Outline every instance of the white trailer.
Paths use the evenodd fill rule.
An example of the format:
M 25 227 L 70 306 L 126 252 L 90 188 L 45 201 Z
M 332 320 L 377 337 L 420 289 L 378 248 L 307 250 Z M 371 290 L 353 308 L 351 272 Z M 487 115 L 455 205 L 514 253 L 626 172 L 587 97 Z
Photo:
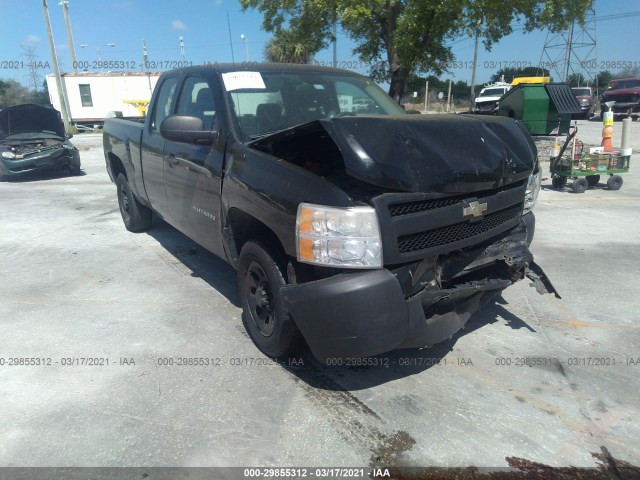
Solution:
M 102 73 L 80 72 L 61 74 L 64 93 L 66 97 L 70 122 L 76 125 L 91 126 L 100 126 L 109 112 L 119 112 L 117 116 L 140 116 L 139 110 L 132 104 L 126 101 L 149 101 L 160 74 L 159 72 L 108 72 Z M 55 109 L 61 111 L 61 106 L 54 74 L 49 74 L 46 78 L 50 100 Z

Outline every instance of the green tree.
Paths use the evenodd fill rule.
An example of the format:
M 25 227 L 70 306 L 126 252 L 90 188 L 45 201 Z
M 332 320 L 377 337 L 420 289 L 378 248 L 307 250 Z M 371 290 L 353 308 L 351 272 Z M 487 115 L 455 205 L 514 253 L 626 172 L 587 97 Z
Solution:
M 568 77 L 567 81 L 570 85 L 572 87 L 584 86 L 588 86 L 589 85 L 589 81 L 581 74 L 583 73 L 576 73 L 578 74 L 573 74 Z
M 613 76 L 617 79 L 622 78 L 635 78 L 640 77 L 640 67 L 629 67 L 622 70 L 620 71 Z
M 254 8 L 263 13 L 263 28 L 272 33 L 285 29 L 313 38 L 314 54 L 321 49 L 332 36 L 334 22 L 339 22 L 342 28 L 357 44 L 355 51 L 363 61 L 370 65 L 372 77 L 378 81 L 390 81 L 389 94 L 398 101 L 402 96 L 409 76 L 413 73 L 433 73 L 440 76 L 454 56 L 452 50 L 446 45 L 448 41 L 466 32 L 477 33 L 487 48 L 513 31 L 512 22 L 517 19 L 521 22 L 525 31 L 544 28 L 559 32 L 575 19 L 583 23 L 585 13 L 591 6 L 594 0 L 511 0 L 507 3 L 500 0 L 450 0 L 446 2 L 439 0 L 240 0 L 244 9 Z
M 15 80 L 9 79 L 7 80 L 0 80 L 0 108 L 4 108 L 9 106 L 27 103 L 30 103 L 32 99 L 32 94 L 28 89 Z
M 34 91 L 31 92 L 31 102 L 35 104 L 42 105 L 51 105 L 49 96 L 48 87 L 46 80 L 43 83 L 43 89 L 36 92 Z
M 312 38 L 297 35 L 296 31 L 285 29 L 281 29 L 267 42 L 264 52 L 264 56 L 267 61 L 281 63 L 309 63 L 312 59 L 315 52 L 322 48 L 322 42 L 316 44 Z
M 503 77 L 505 82 L 510 83 L 517 77 L 551 76 L 549 70 L 537 67 L 525 67 L 521 68 L 505 68 L 498 70 L 495 74 L 490 77 L 491 82 L 496 82 L 501 81 Z
M 597 73 L 596 78 L 596 83 L 597 90 L 600 94 L 605 91 L 609 83 L 613 79 L 613 75 L 610 71 L 607 70 Z

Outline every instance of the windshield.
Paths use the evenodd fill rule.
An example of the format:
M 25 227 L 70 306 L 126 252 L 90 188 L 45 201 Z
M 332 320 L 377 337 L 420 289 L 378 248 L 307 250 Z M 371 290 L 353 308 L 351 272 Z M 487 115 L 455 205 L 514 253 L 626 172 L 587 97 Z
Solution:
M 616 90 L 634 88 L 640 87 L 640 79 L 630 79 L 632 80 L 618 81 L 616 83 L 611 85 L 609 89 L 612 90 Z
M 588 88 L 574 88 L 572 89 L 575 96 L 591 96 L 591 90 Z
M 479 96 L 482 97 L 490 97 L 501 96 L 505 93 L 505 89 L 501 87 L 499 88 L 492 88 L 486 89 L 481 92 Z
M 404 114 L 403 110 L 385 93 L 370 80 L 363 77 L 349 75 L 320 72 L 233 72 L 222 76 L 231 100 L 232 106 L 244 138 L 254 138 L 315 120 L 340 116 L 388 115 Z M 246 76 L 244 81 L 237 80 L 242 73 Z

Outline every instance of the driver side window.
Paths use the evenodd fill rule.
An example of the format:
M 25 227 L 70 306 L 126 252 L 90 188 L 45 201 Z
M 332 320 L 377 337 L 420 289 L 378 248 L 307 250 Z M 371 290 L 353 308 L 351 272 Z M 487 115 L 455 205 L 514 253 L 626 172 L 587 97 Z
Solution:
M 203 78 L 195 76 L 191 76 L 186 78 L 181 91 L 176 113 L 179 115 L 185 115 L 200 118 L 203 122 L 204 130 L 209 130 L 216 129 L 216 111 L 212 91 L 207 82 Z
M 163 83 L 159 92 L 152 118 L 151 127 L 152 131 L 158 131 L 163 120 L 172 113 L 174 93 L 177 82 L 177 78 L 167 78 Z

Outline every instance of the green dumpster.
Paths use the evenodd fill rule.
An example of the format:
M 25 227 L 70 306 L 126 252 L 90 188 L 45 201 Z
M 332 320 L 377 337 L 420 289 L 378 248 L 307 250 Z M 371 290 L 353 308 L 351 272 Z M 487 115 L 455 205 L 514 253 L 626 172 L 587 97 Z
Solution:
M 509 91 L 500 99 L 497 114 L 521 120 L 531 135 L 548 135 L 560 125 L 559 135 L 568 133 L 572 114 L 576 114 L 581 112 L 580 106 L 568 84 L 548 83 L 546 84 L 520 84 Z

